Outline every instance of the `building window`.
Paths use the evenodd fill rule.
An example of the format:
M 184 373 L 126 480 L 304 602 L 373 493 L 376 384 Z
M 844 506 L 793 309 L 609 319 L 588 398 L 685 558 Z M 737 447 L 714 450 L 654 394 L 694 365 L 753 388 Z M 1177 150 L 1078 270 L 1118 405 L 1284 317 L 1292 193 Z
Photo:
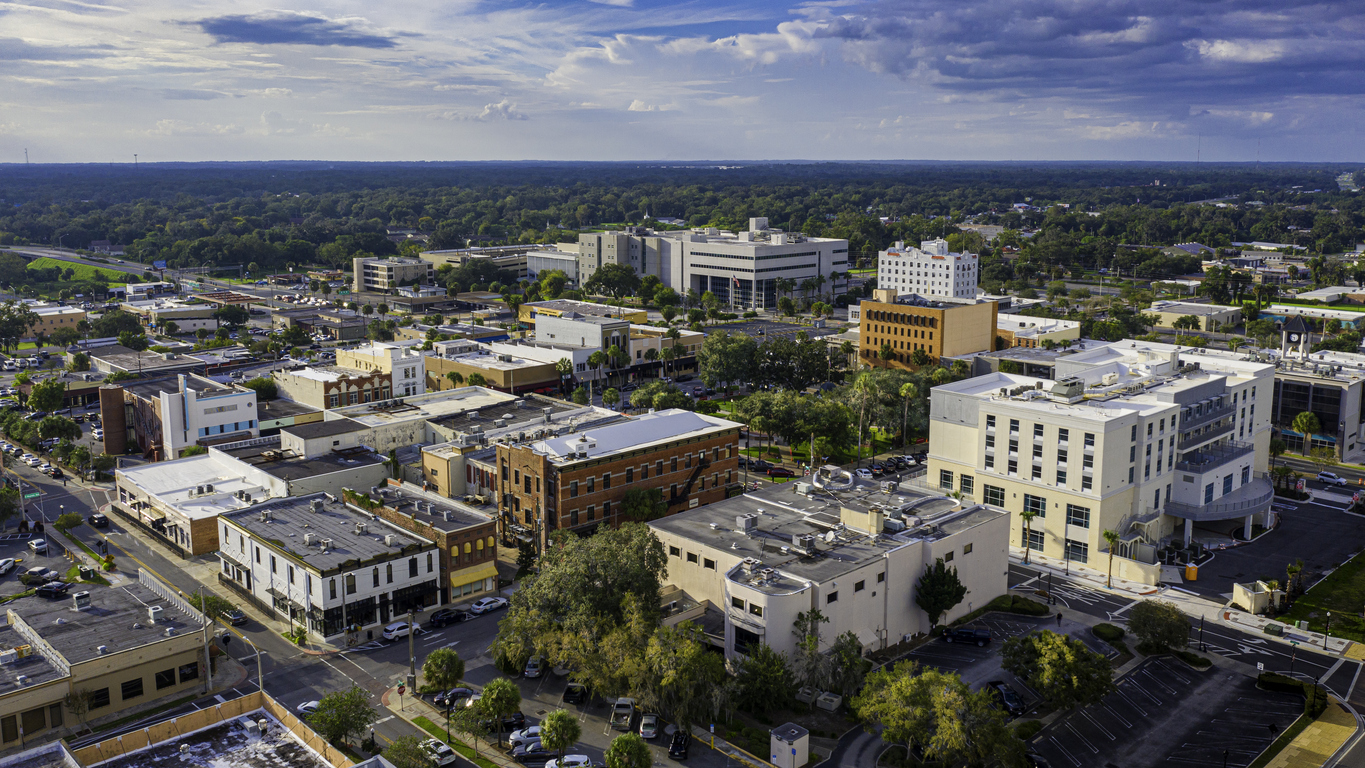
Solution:
M 611 473 L 604 473 L 602 477 L 603 485 L 604 489 L 610 489 L 611 485 Z
M 1082 507 L 1075 505 L 1067 504 L 1067 525 L 1089 528 L 1090 512 L 1088 508 Z
M 1067 470 L 1059 465 L 1058 471 L 1057 469 L 1055 484 L 1063 487 L 1067 481 Z
M 291 585 L 295 583 L 295 574 L 294 567 L 291 565 L 287 566 L 288 580 Z
M 189 681 L 195 680 L 199 678 L 199 662 L 193 662 L 188 664 L 180 666 L 178 670 L 180 683 L 183 684 Z
M 952 562 L 954 558 L 954 551 L 950 550 L 945 553 L 944 559 L 943 557 L 944 562 Z
M 336 579 L 334 578 L 329 580 L 329 599 L 333 600 L 337 599 L 336 583 Z
M 415 578 L 418 576 L 418 561 L 416 557 L 409 558 L 409 578 Z
M 356 594 L 356 580 L 354 574 L 348 574 L 345 576 L 346 594 Z
M 1031 469 L 1031 479 L 1036 480 L 1041 480 L 1042 476 L 1042 465 L 1033 465 Z
M 1017 474 L 1017 460 L 1012 458 L 1008 460 L 1007 469 L 1007 474 L 1012 476 Z
M 736 597 L 732 597 L 732 607 L 742 610 L 745 608 L 745 602 L 742 598 Z
M 633 468 L 627 468 L 625 472 L 625 482 L 628 484 L 632 483 L 634 479 L 633 476 L 634 472 Z
M 49 727 L 54 729 L 62 727 L 63 723 L 63 704 L 54 704 L 49 706 Z
M 1230 474 L 1223 479 L 1223 494 L 1225 495 L 1229 493 L 1233 490 L 1233 486 L 1234 476 Z
M 1004 489 L 999 487 L 986 484 L 983 487 L 983 503 L 999 506 L 1003 506 L 1005 502 Z
M 1204 493 L 1204 503 L 1207 504 L 1212 502 L 1214 497 L 1214 483 L 1210 483 L 1205 486 Z
M 261 551 L 259 547 L 255 547 L 255 558 L 257 564 L 261 564 L 262 560 L 261 555 Z
M 121 684 L 121 699 L 126 701 L 143 695 L 143 681 L 140 677 L 136 679 L 127 681 Z
M 878 573 L 876 579 L 877 583 L 883 583 L 885 580 L 885 573 Z
M 380 584 L 379 569 L 375 566 L 372 570 L 372 587 L 377 588 Z
M 1044 547 L 1044 532 L 1036 529 L 1030 529 L 1028 532 L 1028 547 L 1032 550 L 1042 552 Z
M 714 560 L 707 558 L 703 560 L 703 566 L 705 569 L 716 570 L 716 564 Z
M 270 570 L 272 574 L 277 573 L 277 563 L 275 555 L 271 555 L 270 560 Z
M 836 591 L 828 594 L 826 600 L 827 605 L 832 604 L 838 601 L 838 592 Z
M 940 489 L 951 490 L 953 489 L 954 474 L 951 470 L 941 469 L 940 472 Z
M 963 548 L 963 555 L 970 554 L 973 550 L 973 543 L 966 543 Z
M 1038 518 L 1045 518 L 1046 510 L 1046 498 L 1025 494 L 1024 497 L 1023 507 L 1025 511 L 1031 511 L 1035 513 Z
M 1136 424 L 1131 427 L 1131 431 L 1130 440 L 1134 442 L 1137 440 L 1138 434 L 1138 427 Z
M 1068 539 L 1066 539 L 1066 559 L 1071 561 L 1082 562 L 1088 562 L 1088 544 L 1084 542 Z
M 434 569 L 433 554 L 429 552 L 426 556 L 426 573 L 432 573 Z M 482 549 L 482 541 L 479 542 L 480 547 L 478 548 Z
M 88 706 L 89 710 L 93 710 L 107 706 L 111 703 L 109 690 L 107 687 L 91 692 L 90 701 Z
M 973 494 L 974 490 L 974 478 L 970 475 L 962 474 L 960 477 L 959 487 L 962 494 L 969 496 Z
M 686 558 L 688 563 L 696 564 L 698 561 L 698 555 L 694 553 L 688 552 Z
M 675 546 L 669 546 L 669 555 L 675 557 L 680 557 L 681 553 L 680 548 Z
M 575 481 L 571 481 L 570 488 L 570 497 L 578 497 L 578 480 L 573 480 Z
M 1250 478 L 1250 467 L 1243 467 L 1241 471 L 1241 485 L 1244 485 L 1248 483 Z
M 865 590 L 865 581 L 861 580 L 854 583 L 854 589 L 855 593 Z
M 752 604 L 752 602 L 749 606 L 749 613 L 757 617 L 763 617 L 763 607 L 757 604 Z
M 392 563 L 386 563 L 386 575 L 387 583 L 393 583 L 393 572 Z
M 984 458 L 984 469 L 994 469 L 994 456 L 988 453 Z
M 595 492 L 595 477 L 588 477 L 586 483 L 586 492 L 590 494 Z
M 1044 425 L 1035 423 L 1037 424 L 1034 424 L 1033 435 L 1036 439 L 1041 439 L 1044 435 Z
M 1058 431 L 1058 440 L 1059 444 L 1064 446 L 1068 443 L 1069 437 L 1069 430 L 1061 427 Z

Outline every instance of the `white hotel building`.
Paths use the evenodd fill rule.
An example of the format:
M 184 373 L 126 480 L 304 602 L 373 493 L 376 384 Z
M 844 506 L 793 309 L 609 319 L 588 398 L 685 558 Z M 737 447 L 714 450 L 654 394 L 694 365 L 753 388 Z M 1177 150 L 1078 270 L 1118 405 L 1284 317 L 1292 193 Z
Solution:
M 1043 555 L 1106 567 L 1104 530 L 1118 531 L 1114 576 L 1156 584 L 1155 548 L 1169 537 L 1189 542 L 1198 524 L 1225 536 L 1238 526 L 1248 533 L 1254 521 L 1269 528 L 1274 489 L 1266 475 L 1275 368 L 1230 354 L 1186 349 L 1174 345 L 1125 340 L 1057 358 L 1056 381 L 996 373 L 935 387 L 931 392 L 929 483 L 1011 512 L 1011 546 L 1028 547 Z M 1035 511 L 1027 539 L 1021 511 Z
M 927 297 L 972 298 L 976 296 L 979 277 L 979 259 L 977 253 L 949 253 L 947 240 L 937 239 L 922 242 L 920 248 L 906 247 L 903 242 L 896 242 L 893 248 L 879 253 L 877 283 L 878 288 L 895 290 L 899 294 L 914 294 Z

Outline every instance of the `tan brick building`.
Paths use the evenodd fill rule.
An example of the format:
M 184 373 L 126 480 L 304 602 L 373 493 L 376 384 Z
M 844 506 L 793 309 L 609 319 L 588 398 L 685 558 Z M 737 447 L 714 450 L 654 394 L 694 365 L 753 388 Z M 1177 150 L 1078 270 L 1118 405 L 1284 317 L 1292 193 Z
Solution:
M 915 351 L 922 350 L 935 362 L 941 357 L 994 350 L 997 331 L 998 303 L 972 300 L 936 299 L 930 300 L 911 295 L 896 297 L 891 290 L 876 290 L 872 300 L 865 300 L 860 303 L 859 350 L 860 364 L 864 367 L 881 367 L 909 370 L 912 366 L 912 357 Z M 880 355 L 884 343 L 888 345 L 893 356 L 885 361 Z
M 630 489 L 660 489 L 666 508 L 661 516 L 669 515 L 724 499 L 738 476 L 738 432 L 740 424 L 711 416 L 676 409 L 649 414 L 633 420 L 585 430 L 543 440 L 519 442 L 508 441 L 497 444 L 498 502 L 505 533 L 532 538 L 543 546 L 553 531 L 563 529 L 587 532 L 599 524 L 615 526 L 628 520 L 623 513 L 623 502 Z

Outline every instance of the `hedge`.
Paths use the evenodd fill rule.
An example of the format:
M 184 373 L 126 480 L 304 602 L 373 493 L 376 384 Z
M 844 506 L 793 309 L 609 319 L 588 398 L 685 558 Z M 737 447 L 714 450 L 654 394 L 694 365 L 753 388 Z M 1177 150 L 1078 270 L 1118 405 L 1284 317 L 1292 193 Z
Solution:
M 1092 633 L 1098 638 L 1106 642 L 1112 643 L 1122 639 L 1125 635 L 1125 630 L 1109 623 L 1101 623 L 1092 627 Z

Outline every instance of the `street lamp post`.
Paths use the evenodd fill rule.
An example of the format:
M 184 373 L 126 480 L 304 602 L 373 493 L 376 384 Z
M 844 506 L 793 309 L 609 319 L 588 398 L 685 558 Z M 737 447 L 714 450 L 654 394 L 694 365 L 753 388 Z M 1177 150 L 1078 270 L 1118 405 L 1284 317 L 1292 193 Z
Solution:
M 1331 614 L 1329 610 L 1326 614 L 1326 628 L 1324 631 L 1323 647 L 1326 651 L 1327 645 L 1328 635 L 1330 631 L 1330 626 Z

